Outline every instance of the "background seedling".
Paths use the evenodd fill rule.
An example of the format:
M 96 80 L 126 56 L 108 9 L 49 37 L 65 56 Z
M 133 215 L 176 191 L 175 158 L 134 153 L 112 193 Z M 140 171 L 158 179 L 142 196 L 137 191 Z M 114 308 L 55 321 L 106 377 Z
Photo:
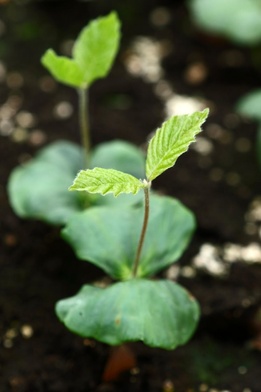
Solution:
M 144 175 L 144 157 L 142 152 L 136 147 L 129 143 L 122 141 L 115 141 L 101 144 L 91 151 L 88 108 L 88 95 L 89 87 L 98 79 L 106 76 L 110 70 L 118 49 L 120 37 L 120 23 L 116 13 L 112 11 L 110 14 L 90 22 L 80 33 L 74 44 L 72 58 L 57 55 L 52 49 L 47 50 L 42 59 L 43 65 L 49 70 L 56 80 L 77 89 L 79 97 L 79 117 L 83 148 L 67 141 L 58 141 L 42 149 L 29 163 L 15 168 L 10 177 L 8 187 L 10 203 L 19 217 L 40 219 L 52 224 L 63 225 L 71 215 L 91 205 L 107 204 L 115 202 L 113 197 L 102 198 L 98 196 L 92 197 L 81 196 L 74 194 L 68 194 L 67 189 L 80 169 L 98 165 L 104 167 L 112 167 L 140 176 Z M 122 202 L 132 202 L 133 198 L 121 197 Z
M 191 13 L 192 18 L 198 26 L 208 33 L 224 37 L 235 44 L 249 47 L 251 51 L 251 60 L 259 70 L 261 65 L 260 60 L 261 24 L 261 13 L 260 0 L 214 0 L 210 2 L 207 0 L 188 0 L 187 4 Z M 236 110 L 242 115 L 258 121 L 259 125 L 256 144 L 257 156 L 260 166 L 261 164 L 261 128 L 260 124 L 261 118 L 260 112 L 261 104 L 261 89 L 256 89 L 240 98 L 236 105 Z
M 144 206 L 112 208 L 103 208 L 87 210 L 85 214 L 74 215 L 63 231 L 63 235 L 72 245 L 80 257 L 88 260 L 102 268 L 113 278 L 122 281 L 106 287 L 86 285 L 75 296 L 58 302 L 56 308 L 57 315 L 71 331 L 85 337 L 91 337 L 112 345 L 120 344 L 126 341 L 141 340 L 150 346 L 171 349 L 187 341 L 195 329 L 199 315 L 199 309 L 196 300 L 180 286 L 168 280 L 149 280 L 148 278 L 177 259 L 185 249 L 195 226 L 192 214 L 173 198 L 153 196 L 150 204 L 150 192 L 151 182 L 166 170 L 174 165 L 178 157 L 188 149 L 189 144 L 195 140 L 195 135 L 201 131 L 201 126 L 208 114 L 207 109 L 202 112 L 196 112 L 191 115 L 175 116 L 163 124 L 149 143 L 146 164 L 146 178 L 142 180 L 125 173 L 112 169 L 94 168 L 80 171 L 69 190 L 84 191 L 103 194 L 112 193 L 115 197 L 122 193 L 137 193 L 141 188 L 144 192 Z M 142 209 L 144 209 L 143 224 L 142 221 Z M 140 233 L 138 228 L 141 223 L 142 228 Z M 178 232 L 180 237 L 174 238 Z
M 90 137 L 89 122 L 87 105 L 88 101 L 87 97 L 88 91 L 93 82 L 98 79 L 106 76 L 111 68 L 113 62 L 118 50 L 120 38 L 120 23 L 116 13 L 112 11 L 108 16 L 102 17 L 92 21 L 81 31 L 73 47 L 71 59 L 63 56 L 59 56 L 51 49 L 47 50 L 42 59 L 42 64 L 49 70 L 56 80 L 73 87 L 77 89 L 79 94 L 79 114 L 82 142 L 85 152 L 87 163 L 89 155 L 91 142 Z

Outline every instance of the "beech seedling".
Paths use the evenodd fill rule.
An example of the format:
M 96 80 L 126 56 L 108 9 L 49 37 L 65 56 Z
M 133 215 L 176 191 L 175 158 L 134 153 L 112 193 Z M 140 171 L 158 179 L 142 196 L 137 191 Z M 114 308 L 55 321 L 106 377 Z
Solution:
M 59 318 L 70 330 L 84 337 L 93 338 L 112 345 L 117 345 L 127 341 L 142 341 L 149 346 L 171 349 L 186 342 L 191 336 L 196 327 L 199 316 L 199 307 L 195 299 L 181 286 L 169 280 L 150 280 L 156 273 L 178 259 L 186 248 L 193 232 L 195 225 L 193 214 L 178 201 L 170 197 L 150 195 L 151 182 L 174 165 L 178 157 L 186 151 L 199 132 L 208 114 L 208 109 L 188 115 L 175 116 L 164 122 L 149 142 L 146 163 L 146 176 L 143 180 L 126 173 L 113 169 L 95 168 L 80 171 L 70 187 L 70 191 L 86 191 L 90 193 L 105 195 L 110 192 L 116 197 L 122 193 L 137 193 L 142 190 L 144 194 L 144 204 L 135 206 L 103 207 L 88 210 L 83 214 L 74 215 L 63 230 L 63 235 L 71 244 L 79 257 L 89 261 L 100 267 L 112 278 L 119 281 L 104 287 L 97 285 L 84 285 L 78 294 L 70 298 L 59 301 L 56 306 L 56 311 Z
M 42 58 L 42 63 L 50 72 L 57 81 L 73 87 L 77 89 L 79 93 L 79 110 L 80 124 L 82 136 L 82 143 L 85 149 L 87 164 L 88 162 L 88 155 L 90 151 L 90 138 L 89 123 L 87 105 L 87 98 L 88 90 L 95 80 L 105 77 L 110 70 L 118 50 L 120 38 L 120 22 L 116 13 L 112 11 L 108 16 L 98 18 L 90 22 L 80 33 L 75 42 L 72 52 L 72 58 L 57 55 L 53 49 L 48 49 Z
M 73 214 L 93 205 L 107 204 L 114 203 L 114 197 L 101 198 L 97 194 L 94 198 L 89 195 L 79 195 L 67 192 L 67 188 L 72 182 L 77 172 L 82 168 L 98 166 L 105 167 L 112 167 L 138 176 L 144 174 L 144 156 L 141 150 L 127 142 L 117 140 L 103 143 L 93 149 L 91 147 L 88 106 L 88 92 L 90 87 L 97 79 L 105 77 L 110 70 L 118 50 L 120 39 L 120 22 L 116 13 L 112 12 L 107 15 L 93 20 L 84 27 L 75 41 L 71 58 L 57 55 L 53 49 L 48 49 L 41 59 L 42 63 L 57 81 L 76 89 L 79 97 L 79 122 L 81 133 L 82 147 L 67 141 L 57 141 L 40 150 L 35 157 L 28 162 L 15 168 L 11 174 L 8 185 L 9 198 L 12 206 L 19 217 L 39 219 L 55 225 L 64 225 Z M 122 202 L 132 202 L 133 198 L 121 197 Z

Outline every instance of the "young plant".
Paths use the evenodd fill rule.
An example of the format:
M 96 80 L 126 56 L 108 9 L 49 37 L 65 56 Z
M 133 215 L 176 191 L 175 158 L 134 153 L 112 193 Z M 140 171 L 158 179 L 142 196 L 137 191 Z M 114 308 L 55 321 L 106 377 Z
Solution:
M 73 47 L 72 54 L 72 58 L 68 58 L 63 56 L 59 56 L 51 49 L 47 50 L 42 59 L 42 63 L 50 72 L 57 81 L 73 87 L 77 89 L 79 94 L 79 115 L 82 141 L 87 161 L 90 150 L 90 138 L 89 123 L 87 105 L 87 98 L 88 90 L 95 80 L 105 77 L 108 73 L 111 67 L 118 50 L 120 35 L 120 23 L 116 13 L 112 12 L 105 17 L 101 17 L 89 23 L 80 33 Z
M 150 196 L 151 182 L 166 170 L 174 165 L 178 157 L 186 151 L 195 138 L 208 114 L 208 108 L 201 112 L 196 112 L 190 115 L 175 116 L 166 121 L 156 133 L 149 143 L 146 162 L 146 178 L 142 180 L 123 172 L 112 169 L 95 168 L 80 171 L 70 189 L 72 191 L 84 191 L 105 195 L 110 192 L 116 197 L 122 193 L 130 193 L 135 194 L 142 190 L 144 194 L 144 205 L 109 208 L 103 207 L 86 210 L 84 214 L 76 214 L 68 222 L 63 231 L 63 236 L 73 247 L 80 258 L 88 260 L 101 268 L 112 278 L 121 281 L 105 287 L 94 285 L 86 285 L 73 297 L 59 301 L 56 306 L 57 315 L 67 328 L 83 337 L 94 338 L 110 345 L 117 345 L 127 341 L 142 341 L 149 346 L 171 349 L 186 342 L 194 332 L 199 316 L 199 307 L 196 301 L 184 288 L 169 280 L 150 280 L 149 278 L 178 259 L 187 246 L 195 226 L 194 216 L 181 203 L 171 197 Z
M 80 169 L 93 166 L 112 167 L 121 170 L 125 170 L 135 175 L 141 176 L 144 172 L 144 157 L 142 152 L 136 147 L 129 143 L 122 141 L 103 143 L 91 151 L 87 97 L 89 88 L 94 81 L 107 75 L 111 67 L 119 46 L 120 34 L 120 23 L 116 13 L 112 11 L 110 14 L 90 22 L 81 32 L 75 42 L 72 53 L 72 58 L 56 55 L 52 49 L 47 50 L 42 59 L 42 63 L 51 73 L 57 81 L 73 87 L 78 91 L 79 99 L 79 114 L 83 148 L 67 141 L 58 141 L 44 148 L 29 162 L 14 169 L 9 179 L 8 190 L 10 202 L 17 215 L 24 218 L 31 218 L 40 219 L 52 224 L 63 225 L 71 215 L 91 205 L 114 203 L 114 197 L 103 198 L 99 197 L 81 197 L 75 194 L 68 194 L 67 189 Z M 121 197 L 122 202 L 130 202 L 131 198 Z

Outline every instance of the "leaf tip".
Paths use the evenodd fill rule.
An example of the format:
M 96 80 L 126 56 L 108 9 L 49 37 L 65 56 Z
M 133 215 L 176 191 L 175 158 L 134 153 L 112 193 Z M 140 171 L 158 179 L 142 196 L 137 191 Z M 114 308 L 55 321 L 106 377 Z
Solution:
M 209 108 L 206 108 L 200 112 L 204 115 L 204 120 L 207 118 L 210 112 L 210 109 Z
M 48 66 L 48 63 L 51 56 L 54 57 L 56 54 L 53 49 L 50 48 L 45 51 L 45 52 L 42 56 L 40 60 L 41 64 L 45 66 L 45 67 Z

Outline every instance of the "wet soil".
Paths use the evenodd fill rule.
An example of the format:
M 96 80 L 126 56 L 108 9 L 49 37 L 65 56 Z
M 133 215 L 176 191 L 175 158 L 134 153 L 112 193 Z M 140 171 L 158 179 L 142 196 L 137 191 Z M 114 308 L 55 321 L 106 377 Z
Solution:
M 256 253 L 248 263 L 243 257 L 233 256 L 233 263 L 229 263 L 225 250 L 228 244 L 235 244 L 242 248 L 254 243 L 260 245 L 260 217 L 249 219 L 250 204 L 260 196 L 261 184 L 255 149 L 256 124 L 241 118 L 235 114 L 235 104 L 240 96 L 261 84 L 261 73 L 253 62 L 252 50 L 236 46 L 224 40 L 208 37 L 193 26 L 184 3 L 180 1 L 153 1 L 140 3 L 126 2 L 70 2 L 54 1 L 5 3 L 0 6 L 0 58 L 6 70 L 0 79 L 0 107 L 13 97 L 19 106 L 11 121 L 14 131 L 2 128 L 0 139 L 0 253 L 0 392 L 51 391 L 62 392 L 77 391 L 166 391 L 203 391 L 261 392 L 261 386 L 261 306 L 261 264 Z M 11 170 L 18 164 L 34 155 L 38 148 L 60 138 L 79 142 L 77 119 L 77 95 L 70 89 L 51 82 L 46 72 L 39 64 L 39 58 L 48 47 L 60 48 L 59 43 L 76 36 L 89 19 L 105 13 L 114 8 L 119 12 L 123 25 L 122 47 L 114 67 L 108 78 L 98 82 L 92 87 L 90 108 L 94 144 L 119 137 L 141 146 L 148 136 L 165 119 L 164 102 L 155 91 L 156 82 L 148 82 L 141 76 L 128 74 L 124 63 L 130 52 L 131 42 L 138 36 L 145 36 L 164 43 L 168 49 L 161 63 L 163 76 L 175 93 L 183 96 L 200 97 L 212 110 L 203 135 L 206 149 L 195 148 L 181 158 L 174 169 L 167 172 L 154 185 L 158 190 L 178 198 L 196 214 L 198 228 L 188 250 L 178 263 L 177 280 L 191 291 L 201 304 L 202 314 L 199 326 L 192 340 L 183 347 L 173 351 L 151 349 L 139 343 L 129 345 L 136 358 L 135 368 L 122 374 L 111 382 L 105 382 L 102 376 L 111 351 L 109 347 L 98 342 L 85 340 L 72 334 L 61 325 L 54 313 L 55 302 L 76 293 L 81 285 L 103 276 L 102 272 L 90 264 L 77 260 L 69 246 L 60 239 L 59 229 L 40 222 L 19 219 L 11 209 L 7 198 L 6 186 Z M 195 257 L 207 243 L 225 272 L 221 275 L 209 267 L 214 256 L 210 257 L 204 268 L 195 267 Z M 170 18 L 168 24 L 157 26 L 151 22 L 153 11 L 163 5 Z M 56 117 L 54 109 L 60 102 L 70 102 L 75 109 L 69 118 Z M 24 111 L 33 114 L 36 124 L 22 127 L 16 116 Z M 200 66 L 199 78 L 190 76 L 196 64 Z M 161 274 L 170 276 L 173 271 L 169 270 Z

